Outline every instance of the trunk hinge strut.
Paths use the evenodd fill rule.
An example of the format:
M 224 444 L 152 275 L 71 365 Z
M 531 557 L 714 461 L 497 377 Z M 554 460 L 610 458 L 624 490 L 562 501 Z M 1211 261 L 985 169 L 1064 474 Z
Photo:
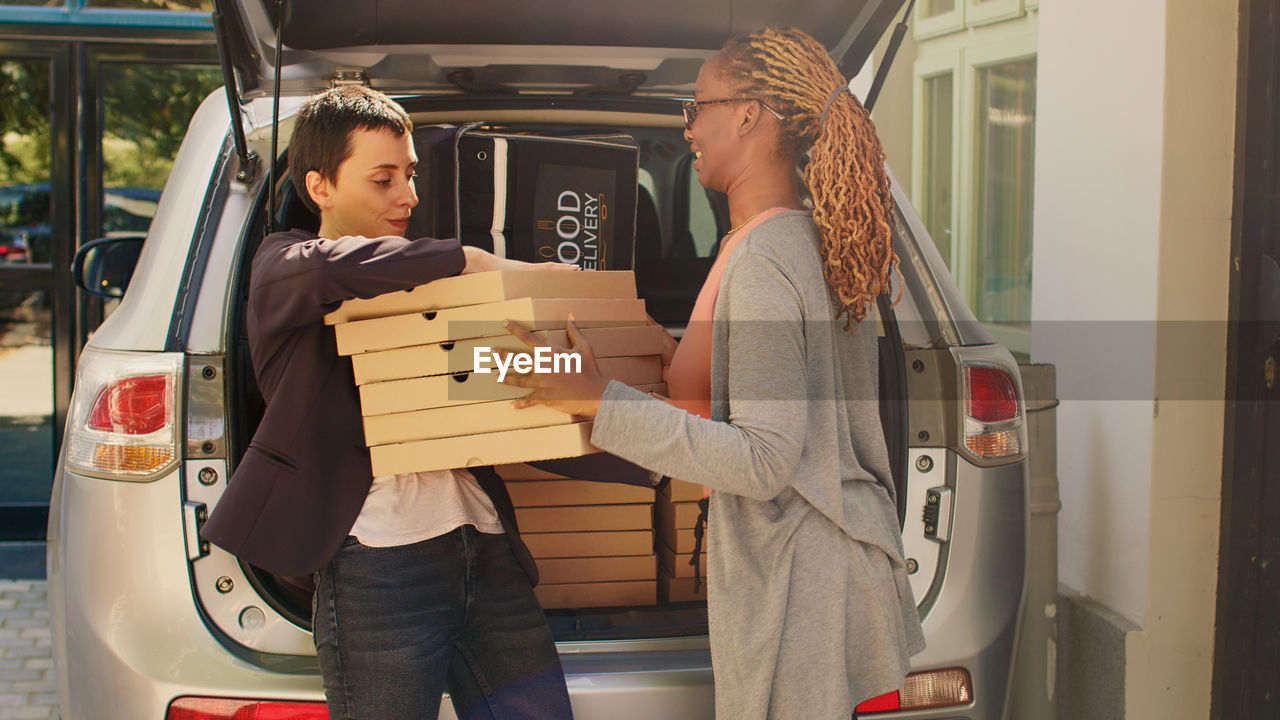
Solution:
M 896 26 L 886 49 L 885 55 L 864 101 L 864 106 L 869 113 L 874 105 L 887 76 L 889 70 L 908 28 L 907 21 L 911 14 L 916 0 L 910 0 L 900 22 Z
M 285 22 L 284 14 L 286 10 L 284 0 L 274 0 L 276 9 L 276 29 L 271 142 L 271 154 L 268 178 L 268 216 L 266 222 L 266 234 L 274 232 L 276 228 L 277 201 L 276 194 L 276 181 L 278 162 L 278 138 L 283 26 Z
M 231 119 L 231 128 L 239 167 L 235 176 L 236 181 L 250 185 L 258 174 L 258 156 L 248 149 L 241 112 L 241 103 L 232 63 L 229 45 L 230 37 L 225 14 L 221 7 L 223 3 L 215 0 L 212 19 Z

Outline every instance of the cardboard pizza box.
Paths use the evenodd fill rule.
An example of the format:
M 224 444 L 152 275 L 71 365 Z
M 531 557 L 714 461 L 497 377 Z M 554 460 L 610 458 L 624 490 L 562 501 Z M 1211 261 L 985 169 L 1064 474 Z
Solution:
M 645 356 L 613 357 L 597 358 L 597 365 L 600 372 L 606 378 L 618 380 L 634 387 L 638 387 L 662 384 L 662 359 L 660 355 L 649 355 Z
M 452 405 L 421 410 L 363 417 L 366 446 L 372 446 L 456 436 L 568 424 L 575 422 L 574 416 L 543 406 L 534 406 L 523 409 L 514 408 L 509 398 L 490 402 Z
M 527 532 L 522 528 L 521 537 L 534 558 L 592 557 L 609 556 L 640 556 L 654 554 L 654 539 L 652 530 L 564 532 Z
M 477 347 L 486 355 L 491 351 L 530 352 L 530 348 L 515 336 L 506 335 L 429 344 L 352 355 L 352 364 L 357 386 L 389 380 L 474 371 Z M 661 356 L 665 336 L 662 328 L 654 325 L 589 328 L 582 331 L 597 359 L 630 356 Z M 570 344 L 566 330 L 544 330 L 535 333 L 555 347 L 568 348 Z M 654 382 L 661 382 L 660 369 L 659 376 Z
M 509 334 L 501 323 L 511 319 L 530 330 L 564 329 L 566 317 L 572 313 L 578 326 L 583 328 L 613 326 L 646 325 L 647 321 L 643 300 L 631 299 L 520 298 L 511 300 L 342 323 L 334 326 L 339 355 L 345 355 L 419 345 Z
M 699 584 L 695 578 L 674 578 L 660 572 L 658 576 L 658 582 L 659 596 L 663 602 L 688 602 L 707 601 L 707 584 L 704 577 Z M 695 584 L 699 585 L 698 590 L 694 590 Z
M 659 491 L 662 498 L 669 502 L 695 502 L 703 498 L 703 486 L 672 478 L 668 484 Z
M 494 271 L 446 277 L 408 290 L 389 293 L 371 298 L 347 300 L 338 309 L 325 316 L 325 323 L 331 325 L 360 320 L 504 301 L 519 298 L 594 298 L 633 299 L 637 297 L 634 273 L 629 271 L 556 272 L 530 270 L 526 271 Z
M 358 386 L 363 416 L 384 415 L 475 403 L 511 400 L 529 394 L 532 390 L 500 383 L 498 372 L 477 373 L 473 372 L 394 380 Z M 656 385 L 654 377 L 661 378 L 661 358 L 655 355 L 637 358 L 602 358 L 597 361 L 598 369 L 606 378 L 615 379 L 632 386 Z
M 692 552 L 678 554 L 663 541 L 659 539 L 655 544 L 656 552 L 659 558 L 660 568 L 669 575 L 676 578 L 693 578 L 697 569 L 690 563 Z M 707 570 L 707 558 L 705 538 L 700 559 L 700 571 L 705 578 Z
M 530 507 L 516 508 L 516 520 L 521 531 L 530 533 L 549 532 L 576 532 L 632 530 L 649 530 L 652 526 L 652 506 L 648 504 L 623 504 L 618 505 L 569 506 L 551 507 Z
M 404 421 L 409 425 L 414 421 L 405 415 L 414 411 L 470 404 L 512 400 L 529 394 L 532 390 L 498 383 L 497 374 L 460 373 L 456 375 L 442 375 L 390 381 L 359 386 L 361 410 L 363 416 L 396 415 L 397 419 L 390 422 Z
M 615 483 L 567 479 L 529 480 L 520 481 L 508 480 L 507 489 L 515 507 L 539 507 L 653 503 L 654 493 L 652 488 Z
M 658 539 L 659 544 L 665 544 L 672 549 L 679 555 L 687 556 L 693 552 L 696 542 L 693 529 L 658 529 L 655 523 L 655 535 Z M 704 533 L 702 546 L 705 551 L 707 538 Z
M 370 448 L 373 475 L 377 476 L 470 467 L 587 455 L 600 451 L 590 444 L 592 422 L 571 424 L 383 445 Z
M 665 345 L 666 333 L 665 329 L 658 325 L 639 325 L 590 328 L 580 328 L 585 339 L 589 343 L 596 358 L 655 355 L 660 356 Z M 536 333 L 545 338 L 551 345 L 568 348 L 572 345 L 566 329 L 551 329 Z
M 496 336 L 421 345 L 352 355 L 352 366 L 357 386 L 393 380 L 470 372 L 474 371 L 477 350 L 487 358 L 491 352 L 527 352 L 530 348 L 514 336 L 509 334 Z M 485 360 L 490 367 L 493 361 Z
M 674 536 L 675 530 L 692 529 L 695 525 L 700 510 L 696 502 L 675 503 L 665 502 L 656 502 L 655 507 L 655 528 L 663 538 Z
M 657 582 L 653 580 L 637 581 L 553 584 L 540 584 L 533 589 L 543 609 L 603 607 L 654 605 L 657 601 Z
M 657 578 L 657 557 L 651 554 L 647 556 L 618 556 L 575 558 L 544 558 L 536 560 L 540 584 L 551 584 L 652 580 Z

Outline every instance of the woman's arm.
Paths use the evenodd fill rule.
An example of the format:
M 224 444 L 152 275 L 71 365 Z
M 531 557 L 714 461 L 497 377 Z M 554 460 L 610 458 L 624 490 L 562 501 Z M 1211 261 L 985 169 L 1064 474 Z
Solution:
M 262 333 L 271 334 L 317 321 L 345 300 L 370 297 L 427 283 L 436 279 L 458 274 L 464 267 L 464 252 L 456 240 L 425 238 L 413 241 L 393 236 L 374 238 L 347 236 L 334 240 L 299 233 L 292 241 L 279 235 L 266 238 L 253 260 L 250 299 Z
M 717 320 L 716 341 L 727 352 L 728 423 L 697 417 L 617 382 L 610 383 L 600 403 L 591 440 L 598 447 L 657 472 L 722 491 L 765 500 L 775 497 L 792 479 L 803 448 L 808 404 L 803 317 L 799 294 L 780 266 L 770 259 L 741 246 L 726 271 L 720 299 L 724 305 Z
M 472 246 L 461 246 L 466 262 L 460 274 L 466 274 L 490 271 L 532 270 L 553 271 L 579 271 L 579 266 L 556 262 L 547 262 L 531 263 L 498 256 L 480 248 Z

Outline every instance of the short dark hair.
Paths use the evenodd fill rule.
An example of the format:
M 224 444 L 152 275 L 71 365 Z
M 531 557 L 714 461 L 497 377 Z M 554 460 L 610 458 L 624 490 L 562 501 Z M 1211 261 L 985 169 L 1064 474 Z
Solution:
M 412 121 L 399 104 L 381 92 L 359 85 L 346 85 L 315 94 L 305 102 L 298 114 L 288 150 L 289 172 L 296 192 L 311 211 L 319 212 L 306 187 L 306 177 L 309 171 L 316 171 L 327 180 L 335 180 L 339 166 L 351 155 L 351 136 L 354 131 L 387 129 L 400 135 L 412 132 Z

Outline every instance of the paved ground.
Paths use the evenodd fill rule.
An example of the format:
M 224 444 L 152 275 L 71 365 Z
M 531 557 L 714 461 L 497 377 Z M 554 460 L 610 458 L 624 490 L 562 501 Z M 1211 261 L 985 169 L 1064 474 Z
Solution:
M 15 504 L 48 503 L 54 465 L 53 449 L 54 441 L 52 374 L 52 354 L 50 346 L 33 344 L 11 347 L 12 333 L 0 341 L 0 503 Z M 10 528 L 0 527 L 0 540 L 22 539 L 9 534 Z
M 45 581 L 0 580 L 0 720 L 44 720 L 58 718 L 57 701 L 46 600 L 48 587 Z
M 3 390 L 0 401 L 0 415 L 15 417 L 48 415 L 51 411 L 53 402 L 52 381 L 52 348 L 47 345 L 31 344 L 18 347 L 0 345 L 0 386 Z

